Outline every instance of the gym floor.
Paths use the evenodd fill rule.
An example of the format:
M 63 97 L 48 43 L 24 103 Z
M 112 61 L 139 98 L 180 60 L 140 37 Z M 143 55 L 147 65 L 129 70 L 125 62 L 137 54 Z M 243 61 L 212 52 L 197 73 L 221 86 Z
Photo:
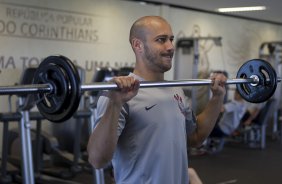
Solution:
M 214 155 L 190 156 L 190 167 L 193 167 L 198 173 L 204 184 L 229 184 L 233 183 L 238 184 L 282 184 L 282 144 L 277 140 L 273 140 L 268 138 L 265 149 L 254 149 L 248 147 L 242 143 L 228 142 L 221 153 Z
M 190 156 L 190 167 L 193 167 L 198 173 L 204 184 L 273 184 L 282 184 L 282 144 L 277 140 L 273 140 L 269 137 L 264 150 L 250 148 L 243 144 L 244 143 L 227 142 L 222 152 L 218 154 L 212 155 Z M 84 173 L 76 177 L 74 180 L 79 182 L 83 184 L 94 184 L 92 176 Z M 112 184 L 108 177 L 105 184 Z

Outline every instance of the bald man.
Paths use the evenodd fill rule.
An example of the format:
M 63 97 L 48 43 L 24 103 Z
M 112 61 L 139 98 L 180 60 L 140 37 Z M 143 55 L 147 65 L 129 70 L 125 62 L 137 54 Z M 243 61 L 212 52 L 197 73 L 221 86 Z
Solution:
M 111 161 L 114 169 L 114 176 L 117 184 L 188 184 L 189 178 L 187 170 L 188 166 L 187 145 L 187 141 L 189 146 L 196 146 L 202 144 L 213 128 L 221 109 L 226 91 L 225 86 L 226 77 L 221 74 L 212 75 L 212 81 L 211 89 L 213 94 L 204 111 L 196 117 L 194 115 L 184 95 L 182 88 L 176 87 L 139 89 L 139 81 L 163 81 L 165 72 L 171 69 L 174 50 L 174 36 L 170 25 L 164 18 L 157 16 L 145 16 L 135 21 L 132 26 L 130 32 L 129 40 L 136 57 L 136 65 L 134 71 L 129 76 L 113 78 L 113 81 L 118 85 L 119 89 L 109 91 L 99 98 L 97 106 L 97 116 L 94 129 L 89 139 L 88 145 L 89 161 L 95 168 L 102 168 Z

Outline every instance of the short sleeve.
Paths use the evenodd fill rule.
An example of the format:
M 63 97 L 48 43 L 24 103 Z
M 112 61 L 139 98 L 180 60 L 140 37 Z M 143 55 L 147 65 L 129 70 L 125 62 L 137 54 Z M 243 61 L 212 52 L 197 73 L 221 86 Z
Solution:
M 105 114 L 107 106 L 109 102 L 109 98 L 105 96 L 100 96 L 97 103 L 96 113 L 94 123 L 94 127 L 92 128 L 95 128 L 99 123 L 104 114 Z M 118 136 L 120 135 L 125 126 L 126 120 L 126 119 L 128 112 L 127 104 L 126 103 L 123 107 L 119 117 L 118 124 L 117 132 Z

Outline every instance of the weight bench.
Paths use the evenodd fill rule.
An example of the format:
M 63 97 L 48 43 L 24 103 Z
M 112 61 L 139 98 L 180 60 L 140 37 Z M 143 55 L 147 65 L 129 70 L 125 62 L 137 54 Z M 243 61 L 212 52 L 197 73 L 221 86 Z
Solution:
M 260 111 L 257 117 L 252 122 L 250 129 L 244 132 L 244 139 L 247 144 L 248 142 L 249 147 L 253 148 L 257 148 L 264 149 L 266 145 L 266 129 L 269 121 L 273 112 L 274 112 L 277 101 L 276 99 L 269 99 L 266 103 L 265 105 Z

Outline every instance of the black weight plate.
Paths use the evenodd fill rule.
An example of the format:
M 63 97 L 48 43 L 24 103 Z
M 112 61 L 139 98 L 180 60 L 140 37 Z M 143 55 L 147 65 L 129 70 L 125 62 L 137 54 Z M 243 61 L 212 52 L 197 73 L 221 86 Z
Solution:
M 34 84 L 46 83 L 51 85 L 53 89 L 51 94 L 38 94 L 37 97 L 38 102 L 37 106 L 41 114 L 47 119 L 53 122 L 61 122 L 65 121 L 71 117 L 76 111 L 79 105 L 81 93 L 80 88 L 80 79 L 79 74 L 76 68 L 72 62 L 67 58 L 63 56 L 49 56 L 40 63 L 38 70 L 35 74 Z
M 275 71 L 271 65 L 267 62 L 263 60 L 259 59 L 254 59 L 249 61 L 248 61 L 241 66 L 237 74 L 237 78 L 252 78 L 252 76 L 257 76 L 259 80 L 259 84 L 255 85 L 251 83 L 240 84 L 236 84 L 239 94 L 247 101 L 253 103 L 260 103 L 265 101 L 269 99 L 274 93 L 276 89 L 277 85 L 277 76 Z
M 57 66 L 50 62 L 47 66 L 43 67 L 39 67 L 37 70 L 37 75 L 39 75 L 34 78 L 34 83 L 39 84 L 50 84 L 53 88 L 53 92 L 50 94 L 39 93 L 37 98 L 41 101 L 39 102 L 44 104 L 45 105 L 40 104 L 41 111 L 44 111 L 44 113 L 53 114 L 60 111 L 60 110 L 64 108 L 64 103 L 66 100 L 69 93 L 69 81 L 65 79 L 67 78 L 65 71 L 61 69 L 63 68 Z

